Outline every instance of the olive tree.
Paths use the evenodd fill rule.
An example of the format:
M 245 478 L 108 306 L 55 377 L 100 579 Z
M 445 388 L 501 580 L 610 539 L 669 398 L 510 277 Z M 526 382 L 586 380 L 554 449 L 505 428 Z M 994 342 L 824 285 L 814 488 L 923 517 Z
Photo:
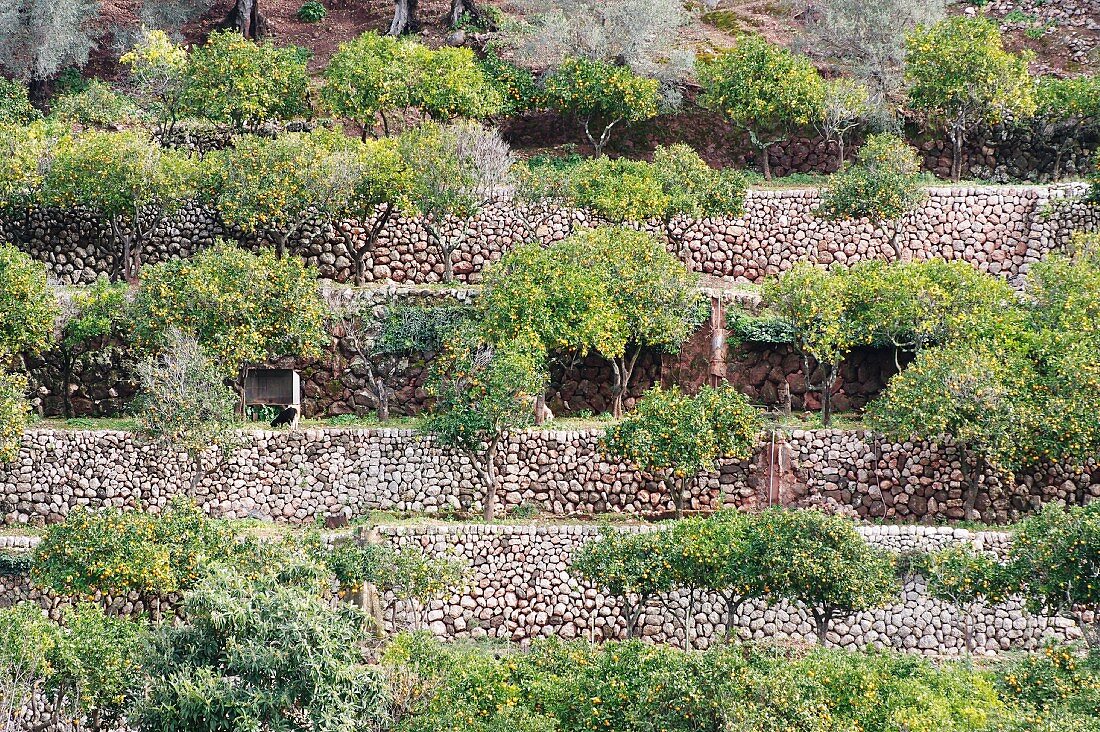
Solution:
M 476 331 L 465 327 L 446 344 L 442 355 L 433 366 L 428 390 L 436 400 L 432 410 L 422 421 L 421 430 L 432 435 L 438 444 L 457 450 L 470 460 L 485 492 L 483 511 L 486 521 L 495 517 L 499 481 L 496 462 L 501 445 L 507 434 L 528 427 L 534 418 L 530 402 L 543 388 L 546 378 L 543 352 L 536 348 L 521 342 L 487 346 Z
M 625 461 L 663 485 L 674 505 L 677 518 L 682 517 L 689 483 L 701 471 L 711 470 L 719 459 L 745 459 L 751 455 L 756 445 L 761 424 L 759 412 L 749 404 L 746 398 L 730 386 L 717 388 L 705 387 L 695 396 L 686 395 L 676 388 L 665 390 L 656 385 L 642 397 L 632 412 L 608 429 L 602 441 L 602 450 L 611 457 Z
M 803 606 L 812 618 L 818 644 L 824 645 L 833 621 L 886 604 L 898 591 L 893 560 L 889 555 L 870 546 L 850 521 L 814 510 L 767 509 L 759 518 L 758 530 L 768 547 L 764 557 L 762 574 L 769 582 L 771 600 L 784 599 Z
M 833 219 L 853 219 L 866 218 L 877 226 L 890 222 L 895 223 L 891 240 L 896 256 L 902 259 L 901 234 L 903 217 L 927 196 L 921 182 L 921 164 L 916 151 L 899 137 L 884 134 L 870 136 L 859 150 L 854 164 L 844 166 L 832 178 L 824 194 L 820 212 Z
M 141 266 L 143 249 L 158 226 L 196 196 L 200 178 L 197 158 L 184 152 L 163 148 L 142 133 L 88 130 L 78 135 L 62 138 L 51 159 L 43 184 L 43 200 L 49 205 L 63 209 L 86 208 L 107 222 L 110 248 L 119 263 L 118 276 L 128 281 L 134 281 Z
M 236 393 L 225 385 L 222 371 L 203 350 L 194 336 L 171 330 L 166 335 L 164 344 L 156 355 L 151 355 L 139 363 L 137 371 L 141 390 L 137 403 L 136 415 L 143 432 L 161 444 L 183 449 L 193 464 L 188 495 L 193 495 L 208 471 L 203 464 L 203 456 L 213 447 L 225 454 L 236 442 Z
M 216 730 L 235 732 L 270 728 L 296 732 L 348 732 L 369 727 L 381 718 L 382 679 L 368 667 L 361 644 L 362 617 L 358 610 L 347 604 L 333 605 L 302 584 L 288 581 L 269 569 L 251 577 L 224 567 L 212 572 L 183 598 L 184 621 L 159 627 L 143 667 L 150 681 L 138 693 L 129 721 L 141 732 L 209 727 L 216 719 Z
M 409 200 L 421 216 L 431 242 L 438 250 L 443 261 L 443 282 L 453 281 L 453 254 L 464 243 L 469 221 L 501 196 L 511 179 L 514 157 L 510 148 L 497 131 L 472 122 L 460 122 L 447 126 L 425 125 L 405 133 L 400 139 L 400 147 L 413 175 Z M 452 219 L 461 224 L 448 232 L 444 229 Z
M 918 26 L 929 26 L 940 20 L 945 12 L 945 0 L 885 0 L 870 4 L 862 0 L 819 0 L 813 4 L 813 12 L 807 14 L 801 35 L 796 41 L 796 48 L 811 56 L 824 61 L 867 86 L 873 105 L 880 106 L 902 86 L 906 49 L 906 34 Z
M 759 35 L 741 36 L 736 46 L 720 50 L 713 59 L 700 65 L 697 76 L 704 90 L 699 102 L 705 107 L 714 110 L 732 124 L 746 132 L 757 151 L 759 164 L 766 180 L 772 179 L 768 153 L 772 146 L 788 138 L 795 128 L 811 124 L 820 117 L 825 94 L 825 83 L 808 58 L 772 44 Z
M 910 108 L 922 116 L 929 128 L 945 131 L 952 146 L 951 180 L 958 181 L 962 174 L 964 144 L 982 127 L 995 124 L 1006 118 L 1023 119 L 1030 117 L 1036 109 L 1032 79 L 1028 71 L 1029 54 L 1018 55 L 1005 50 L 998 23 L 980 15 L 975 17 L 954 16 L 930 26 L 917 27 L 907 38 L 906 76 Z
M 96 33 L 95 25 L 100 13 L 100 4 L 94 0 L 73 0 L 69 2 L 56 2 L 52 0 L 11 0 L 0 6 L 0 68 L 7 74 L 29 85 L 31 102 L 40 107 L 46 105 L 50 83 L 55 76 L 66 67 L 83 67 L 95 45 Z

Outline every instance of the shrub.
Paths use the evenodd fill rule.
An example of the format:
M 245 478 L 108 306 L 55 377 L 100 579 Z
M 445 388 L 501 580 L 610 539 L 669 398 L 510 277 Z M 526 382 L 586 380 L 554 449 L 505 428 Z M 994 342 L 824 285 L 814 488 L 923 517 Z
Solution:
M 53 118 L 68 124 L 77 124 L 87 127 L 107 128 L 119 125 L 136 117 L 138 110 L 131 100 L 115 91 L 107 84 L 98 80 L 92 80 L 84 90 L 76 93 L 62 96 L 54 101 L 51 114 Z
M 30 103 L 26 85 L 18 82 L 0 78 L 0 125 L 22 125 L 31 123 L 39 118 L 40 114 Z
M 670 494 L 678 517 L 682 516 L 684 499 L 690 480 L 702 471 L 712 469 L 719 459 L 744 459 L 750 456 L 755 448 L 761 424 L 758 411 L 750 406 L 746 398 L 730 386 L 718 388 L 704 387 L 695 397 L 685 395 L 675 388 L 666 391 L 655 385 L 638 403 L 634 411 L 620 422 L 607 430 L 602 446 L 609 455 L 624 460 L 643 472 L 651 474 Z
M 172 132 L 184 108 L 187 79 L 188 52 L 184 47 L 173 42 L 166 32 L 159 30 L 145 30 L 141 39 L 132 49 L 120 57 L 119 63 L 129 68 L 129 84 L 133 95 L 144 111 L 158 121 L 162 136 Z
M 528 69 L 505 60 L 493 48 L 489 48 L 481 61 L 481 65 L 489 83 L 497 89 L 501 99 L 501 114 L 505 116 L 513 116 L 541 108 L 546 105 L 545 95 L 534 73 Z
M 55 321 L 59 316 L 60 312 L 53 290 L 49 284 L 45 265 L 37 261 L 10 245 L 0 244 L 0 358 L 8 359 L 22 352 L 37 352 L 46 348 L 52 341 Z
M 964 617 L 963 622 L 965 649 L 968 655 L 973 652 L 972 625 L 974 614 L 982 607 L 1004 601 L 1014 590 L 1009 570 L 995 558 L 977 552 L 968 545 L 958 545 L 941 550 L 928 557 L 922 570 L 928 581 L 928 593 L 934 598 L 950 603 L 956 607 Z
M 268 250 L 255 255 L 223 242 L 186 260 L 172 260 L 146 268 L 133 304 L 135 341 L 141 348 L 155 351 L 164 346 L 169 332 L 175 329 L 193 336 L 215 360 L 222 376 L 236 378 L 245 364 L 265 362 L 282 355 L 313 356 L 329 341 L 324 327 L 326 308 L 318 293 L 314 271 L 295 258 L 278 259 Z M 247 311 L 241 309 L 241 303 L 250 303 Z
M 327 17 L 327 11 L 322 3 L 312 0 L 307 0 L 307 2 L 303 3 L 297 12 L 296 17 L 303 22 L 310 23 L 317 23 L 323 20 Z

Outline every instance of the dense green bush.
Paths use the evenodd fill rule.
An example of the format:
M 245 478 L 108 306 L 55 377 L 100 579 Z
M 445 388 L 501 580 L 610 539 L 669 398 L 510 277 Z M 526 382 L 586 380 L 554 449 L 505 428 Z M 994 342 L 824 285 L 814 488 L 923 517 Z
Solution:
M 92 80 L 85 89 L 75 93 L 62 96 L 54 101 L 51 112 L 51 117 L 64 123 L 81 125 L 87 127 L 109 128 L 131 121 L 137 117 L 138 109 L 131 100 L 111 88 L 109 84 L 98 80 Z
M 329 340 L 324 328 L 326 308 L 318 293 L 315 273 L 298 258 L 278 259 L 269 251 L 253 254 L 223 242 L 188 259 L 172 260 L 146 268 L 132 308 L 135 341 L 141 348 L 157 351 L 173 328 L 193 336 L 215 359 L 226 377 L 237 378 L 245 363 L 260 363 L 282 355 L 315 356 Z
M 327 11 L 322 3 L 312 0 L 308 0 L 302 4 L 296 14 L 296 17 L 300 20 L 307 23 L 317 23 L 323 20 L 327 17 Z
M 27 86 L 21 83 L 4 78 L 0 78 L 0 124 L 10 124 L 19 125 L 28 124 L 39 118 L 40 114 L 30 103 Z
M 0 244 L 0 358 L 8 359 L 22 352 L 39 352 L 48 346 L 52 340 L 55 320 L 60 314 L 58 304 L 53 291 L 49 284 L 45 265 L 33 259 L 11 245 Z
M 27 378 L 21 374 L 10 374 L 2 373 L 0 377 L 0 464 L 9 462 L 17 458 L 23 434 L 30 422 L 31 413 L 26 394 L 28 387 Z

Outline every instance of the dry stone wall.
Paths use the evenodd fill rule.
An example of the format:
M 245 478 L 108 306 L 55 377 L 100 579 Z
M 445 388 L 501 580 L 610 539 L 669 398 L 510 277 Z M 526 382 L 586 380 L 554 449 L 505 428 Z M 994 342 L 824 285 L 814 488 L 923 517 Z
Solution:
M 1098 228 L 1099 210 L 1073 198 L 1084 190 L 1080 185 L 930 188 L 926 202 L 905 217 L 895 250 L 893 228 L 877 227 L 865 221 L 829 222 L 813 214 L 821 195 L 816 189 L 749 191 L 744 216 L 726 220 L 682 220 L 677 225 L 685 243 L 683 255 L 696 272 L 738 282 L 757 282 L 807 259 L 829 266 L 869 259 L 923 258 L 940 257 L 971 262 L 980 269 L 1018 281 L 1031 263 L 1064 245 L 1073 230 Z M 118 255 L 105 247 L 105 224 L 86 214 L 35 210 L 23 218 L 0 222 L 0 238 L 6 238 L 45 263 L 61 283 L 89 283 L 102 274 L 118 273 Z M 593 219 L 583 211 L 563 210 L 530 212 L 503 203 L 491 207 L 463 228 L 464 243 L 453 255 L 456 280 L 476 284 L 484 267 L 520 242 L 531 238 L 532 227 L 543 242 L 562 238 L 577 226 L 592 225 Z M 366 263 L 369 280 L 412 284 L 442 281 L 443 263 L 418 220 L 395 218 L 385 229 Z M 211 244 L 216 236 L 236 238 L 247 246 L 259 246 L 261 242 L 227 229 L 212 212 L 194 205 L 159 227 L 142 256 L 146 263 L 189 254 Z M 353 244 L 362 240 L 365 228 L 350 221 L 336 227 L 308 226 L 289 248 L 318 269 L 322 277 L 339 281 L 351 281 L 354 271 Z M 456 236 L 458 223 L 450 222 L 448 236 Z
M 467 581 L 456 593 L 421 607 L 385 598 L 389 631 L 426 628 L 443 638 L 491 638 L 526 644 L 539 637 L 581 638 L 596 641 L 626 637 L 624 613 L 619 601 L 569 572 L 572 553 L 597 537 L 600 528 L 590 525 L 487 525 L 453 524 L 415 527 L 382 526 L 379 534 L 394 546 L 413 546 L 430 555 L 457 557 L 469 567 Z M 883 648 L 934 655 L 961 655 L 965 650 L 960 617 L 952 606 L 929 598 L 922 577 L 907 577 L 898 598 L 885 607 L 834 621 L 827 643 L 846 648 Z M 1038 648 L 1048 638 L 1063 640 L 1079 637 L 1078 629 L 1067 619 L 1030 616 L 1017 597 L 1002 604 L 984 609 L 975 616 L 973 640 L 978 653 L 994 654 L 1010 650 Z M 981 551 L 1003 557 L 1010 541 L 1009 534 L 942 527 L 896 526 L 864 526 L 857 529 L 874 547 L 898 553 L 934 551 L 953 544 L 968 543 Z M 756 601 L 745 605 L 738 614 L 734 635 L 742 639 L 813 641 L 813 627 L 802 608 L 785 603 L 770 606 Z M 686 646 L 683 620 L 688 598 L 679 592 L 653 600 L 639 622 L 639 635 L 648 640 Z M 691 647 L 704 648 L 726 635 L 725 607 L 717 596 L 697 597 L 693 610 Z M 31 586 L 26 575 L 0 577 L 0 607 L 24 600 L 37 602 L 56 613 L 63 602 Z M 146 609 L 138 596 L 107 601 L 115 612 L 140 613 Z M 178 603 L 178 598 L 168 598 L 161 610 L 168 614 Z M 649 528 L 621 527 L 625 531 L 643 531 Z
M 203 460 L 204 475 L 191 495 L 212 515 L 236 518 L 252 517 L 304 524 L 319 519 L 339 523 L 375 510 L 441 514 L 479 510 L 482 492 L 469 460 L 408 429 L 308 429 L 241 433 L 237 446 L 223 459 L 212 451 Z M 776 504 L 797 506 L 812 505 L 869 519 L 932 523 L 963 518 L 964 494 L 969 483 L 963 458 L 953 447 L 923 442 L 890 443 L 863 432 L 816 430 L 762 436 L 761 446 L 752 460 L 728 462 L 694 480 L 687 508 L 703 511 L 725 505 L 748 507 Z M 119 431 L 60 431 L 40 429 L 26 433 L 17 460 L 0 470 L 0 514 L 6 524 L 37 524 L 60 521 L 76 506 L 140 507 L 157 512 L 174 496 L 188 494 L 195 465 L 180 451 Z M 499 456 L 500 498 L 505 512 L 526 506 L 559 516 L 617 513 L 652 515 L 671 512 L 671 501 L 655 482 L 600 453 L 600 431 L 533 430 L 510 435 Z M 1100 496 L 1100 467 L 1094 462 L 1086 466 L 1048 466 L 1010 482 L 986 474 L 975 503 L 983 521 L 992 523 L 1012 521 L 1053 499 L 1079 504 Z
M 390 628 L 426 627 L 438 636 L 453 638 L 496 638 L 524 644 L 538 637 L 582 638 L 596 641 L 626 637 L 626 625 L 620 601 L 581 581 L 568 571 L 572 553 L 598 536 L 599 529 L 590 525 L 540 526 L 454 525 L 450 526 L 382 528 L 382 533 L 398 546 L 415 546 L 432 555 L 449 554 L 463 559 L 470 567 L 470 579 L 463 591 L 422 609 L 395 605 Z M 965 652 L 960 616 L 952 607 L 928 597 L 923 578 L 909 577 L 897 599 L 888 606 L 835 621 L 827 638 L 830 645 L 848 648 L 882 648 L 936 655 L 958 655 Z M 1030 616 L 1023 610 L 1021 600 L 1017 598 L 978 613 L 974 625 L 974 645 L 980 654 L 1040 646 L 1044 638 L 1072 639 L 1079 635 L 1071 620 Z M 938 527 L 860 527 L 859 531 L 875 546 L 892 551 L 932 551 L 954 543 L 971 543 L 983 551 L 1004 552 L 1009 535 Z M 814 641 L 813 627 L 803 609 L 783 602 L 771 607 L 754 601 L 738 612 L 735 635 L 741 639 Z M 640 637 L 684 647 L 683 618 L 688 600 L 682 592 L 652 602 L 639 623 Z M 705 648 L 725 635 L 725 609 L 719 597 L 697 598 L 693 613 L 692 647 Z

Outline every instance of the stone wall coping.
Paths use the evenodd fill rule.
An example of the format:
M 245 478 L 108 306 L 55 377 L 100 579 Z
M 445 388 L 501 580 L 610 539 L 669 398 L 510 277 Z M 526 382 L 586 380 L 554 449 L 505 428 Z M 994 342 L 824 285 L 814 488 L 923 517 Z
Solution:
M 382 524 L 375 527 L 383 536 L 404 537 L 440 536 L 444 537 L 485 535 L 506 536 L 552 536 L 557 535 L 596 536 L 606 528 L 629 533 L 640 533 L 660 530 L 661 524 L 640 525 L 636 524 L 619 525 L 581 524 L 505 524 L 452 523 L 421 526 L 388 525 Z M 980 540 L 998 543 L 1009 541 L 1012 533 L 1001 531 L 984 531 L 945 526 L 905 525 L 895 524 L 878 526 L 857 525 L 856 529 L 864 538 L 912 536 L 919 537 L 949 538 L 961 542 Z M 0 535 L 0 549 L 13 550 L 32 550 L 41 542 L 41 537 L 29 535 Z M 334 533 L 325 537 L 330 540 L 350 534 L 344 533 Z

